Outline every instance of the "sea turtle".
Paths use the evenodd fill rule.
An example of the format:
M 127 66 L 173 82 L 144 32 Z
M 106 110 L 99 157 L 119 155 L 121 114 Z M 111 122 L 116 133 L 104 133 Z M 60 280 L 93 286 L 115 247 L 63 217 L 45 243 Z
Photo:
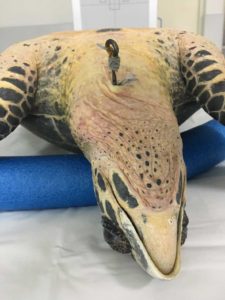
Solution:
M 145 271 L 155 277 L 163 279 L 171 279 L 178 273 L 180 265 L 180 246 L 186 238 L 188 219 L 184 211 L 185 202 L 186 173 L 182 153 L 182 144 L 179 132 L 179 125 L 201 107 L 214 118 L 225 124 L 225 64 L 224 57 L 215 46 L 204 38 L 191 33 L 169 29 L 109 29 L 59 33 L 55 33 L 13 45 L 0 55 L 0 139 L 4 138 L 20 124 L 47 140 L 73 152 L 82 151 L 91 164 L 96 195 L 101 212 L 105 239 L 114 249 L 124 253 L 131 252 L 133 257 Z M 120 67 L 117 73 L 117 84 L 112 84 L 105 43 L 109 39 L 115 41 L 119 47 Z

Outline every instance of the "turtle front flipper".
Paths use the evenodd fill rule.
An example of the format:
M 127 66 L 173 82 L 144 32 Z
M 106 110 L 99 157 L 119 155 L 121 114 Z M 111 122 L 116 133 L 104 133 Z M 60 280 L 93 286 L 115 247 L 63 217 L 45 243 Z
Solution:
M 35 59 L 34 58 L 28 44 L 17 44 L 9 48 L 0 55 L 0 141 L 4 138 L 17 127 L 28 114 L 32 106 L 36 89 L 37 75 Z
M 225 60 L 223 55 L 216 47 L 216 46 L 203 37 L 191 34 L 182 31 L 179 35 L 180 61 L 182 75 L 186 84 L 186 92 L 192 96 L 194 96 L 196 100 L 204 110 L 208 113 L 215 119 L 225 125 Z

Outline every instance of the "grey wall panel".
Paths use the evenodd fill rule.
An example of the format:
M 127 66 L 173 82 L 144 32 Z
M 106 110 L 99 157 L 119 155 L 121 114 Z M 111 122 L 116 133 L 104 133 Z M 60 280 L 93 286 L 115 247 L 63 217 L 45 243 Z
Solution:
M 207 14 L 205 15 L 204 24 L 204 36 L 205 36 L 213 42 L 221 49 L 222 49 L 223 39 L 224 18 L 223 14 Z
M 64 24 L 44 25 L 32 26 L 12 27 L 0 28 L 0 51 L 2 51 L 12 44 L 20 41 L 33 38 L 38 36 L 47 34 L 52 32 L 63 31 L 73 30 L 73 24 L 71 23 L 66 23 Z

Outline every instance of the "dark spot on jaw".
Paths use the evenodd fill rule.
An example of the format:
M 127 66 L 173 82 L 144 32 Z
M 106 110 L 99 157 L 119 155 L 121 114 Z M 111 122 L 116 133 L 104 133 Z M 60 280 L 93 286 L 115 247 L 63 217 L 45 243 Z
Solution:
M 97 178 L 98 184 L 102 191 L 106 191 L 106 188 L 105 183 L 101 174 L 99 173 L 98 172 Z
M 122 138 L 123 135 L 124 134 L 120 132 L 119 134 Z
M 33 70 L 31 70 L 31 74 L 34 75 L 36 72 Z
M 147 183 L 146 187 L 147 185 L 147 188 L 151 188 L 152 186 L 152 184 L 151 183 Z
M 164 44 L 164 41 L 160 39 L 158 39 L 158 42 L 162 44 Z
M 27 92 L 27 90 L 25 82 L 15 78 L 8 78 L 4 77 L 3 79 L 2 77 L 2 81 L 8 82 L 15 86 L 21 90 L 25 93 Z
M 130 208 L 134 208 L 138 206 L 138 203 L 135 197 L 130 194 L 128 189 L 124 182 L 123 181 L 117 173 L 114 173 L 113 176 L 113 180 L 114 184 L 119 196 L 120 196 L 123 201 L 127 202 L 127 203 Z
M 113 223 L 117 224 L 117 220 L 115 212 L 111 204 L 107 199 L 105 202 L 105 205 L 106 211 L 109 217 L 112 221 Z
M 28 47 L 30 46 L 30 44 L 24 43 L 23 46 Z
M 99 194 L 97 190 L 95 188 L 95 192 L 97 203 L 102 213 L 103 212 L 104 214 L 104 208 L 101 201 L 99 197 Z
M 147 156 L 150 156 L 150 152 L 148 151 L 145 152 Z
M 181 203 L 181 199 L 183 187 L 182 177 L 182 173 L 180 172 L 178 187 L 178 190 L 176 196 L 176 201 L 179 205 Z
M 61 46 L 57 46 L 55 49 L 55 51 L 57 51 L 61 50 Z
M 126 230 L 126 234 L 129 238 L 127 239 L 131 241 L 131 243 L 132 249 L 135 254 L 135 255 L 137 259 L 145 270 L 148 268 L 148 264 L 144 255 L 140 248 L 140 247 L 135 238 L 132 231 L 128 230 Z
M 136 157 L 139 159 L 141 159 L 141 154 L 136 154 Z
M 143 173 L 140 173 L 140 178 L 143 179 L 144 175 Z
M 189 49 L 189 50 L 193 50 L 197 48 L 198 47 L 194 46 L 190 48 Z
M 22 63 L 26 66 L 31 66 L 27 63 Z
M 30 75 L 28 78 L 28 82 L 29 80 L 31 82 L 33 79 L 32 75 L 31 77 Z
M 23 95 L 19 93 L 12 89 L 6 88 L 0 88 L 0 98 L 7 101 L 12 101 L 16 103 L 20 102 L 23 98 Z
M 184 211 L 182 223 L 182 233 L 181 240 L 181 244 L 182 246 L 185 242 L 187 235 L 188 228 L 187 227 L 189 223 L 189 220 L 185 210 Z
M 158 31 L 154 32 L 154 34 L 158 35 L 162 34 Z
M 148 166 L 149 166 L 149 161 L 145 161 L 145 165 Z
M 119 226 L 115 224 L 109 219 L 105 216 L 102 216 L 102 221 L 104 237 L 105 241 L 109 244 L 112 249 L 121 253 L 130 253 L 131 251 L 131 247 L 129 242 L 126 237 L 124 233 L 120 228 Z
M 11 67 L 7 70 L 13 73 L 19 74 L 25 76 L 25 70 L 19 66 L 15 66 Z

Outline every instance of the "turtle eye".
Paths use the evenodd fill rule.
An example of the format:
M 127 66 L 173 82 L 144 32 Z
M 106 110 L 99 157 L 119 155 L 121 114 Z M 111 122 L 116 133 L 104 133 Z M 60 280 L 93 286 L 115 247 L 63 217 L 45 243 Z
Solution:
M 184 244 L 187 237 L 188 226 L 189 220 L 185 210 L 184 211 L 183 217 L 182 228 L 181 243 L 182 246 Z
M 111 220 L 104 216 L 102 216 L 102 221 L 104 238 L 107 243 L 109 244 L 112 249 L 121 253 L 130 253 L 131 251 L 131 247 L 129 242 L 122 231 L 119 226 L 112 222 Z

